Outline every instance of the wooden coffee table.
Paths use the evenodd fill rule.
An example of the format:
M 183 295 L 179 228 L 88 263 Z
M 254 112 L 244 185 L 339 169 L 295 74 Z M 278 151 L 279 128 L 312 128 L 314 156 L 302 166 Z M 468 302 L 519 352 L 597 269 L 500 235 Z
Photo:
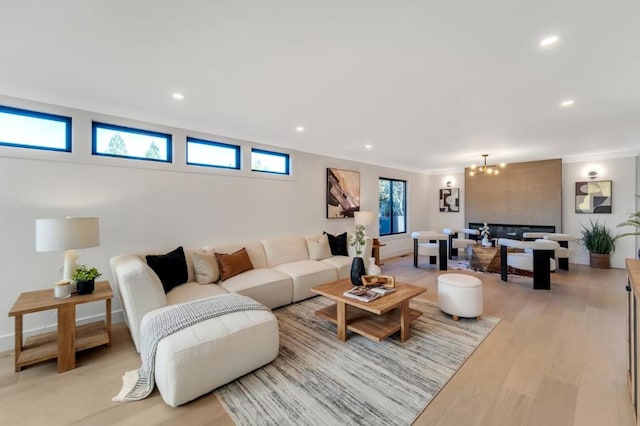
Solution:
M 349 279 L 344 279 L 314 287 L 310 290 L 337 302 L 315 312 L 319 316 L 332 322 L 337 325 L 337 338 L 342 341 L 347 341 L 347 329 L 377 342 L 381 341 L 396 332 L 400 330 L 402 341 L 406 341 L 409 337 L 410 322 L 421 316 L 422 312 L 409 308 L 409 303 L 411 299 L 426 291 L 426 289 L 418 286 L 396 282 L 396 291 L 367 303 L 343 296 L 343 293 L 354 287 Z

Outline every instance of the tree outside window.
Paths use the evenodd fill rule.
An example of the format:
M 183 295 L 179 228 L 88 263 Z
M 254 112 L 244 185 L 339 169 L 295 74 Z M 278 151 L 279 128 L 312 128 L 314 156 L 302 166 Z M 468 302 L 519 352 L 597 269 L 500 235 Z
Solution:
M 380 236 L 386 235 L 397 234 L 406 232 L 406 181 L 384 178 L 379 178 L 379 218 Z

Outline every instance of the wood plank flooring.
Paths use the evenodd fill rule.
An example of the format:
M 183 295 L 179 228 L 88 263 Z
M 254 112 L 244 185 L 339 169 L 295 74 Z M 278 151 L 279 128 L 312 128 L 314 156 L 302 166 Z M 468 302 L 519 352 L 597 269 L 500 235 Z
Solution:
M 562 271 L 552 275 L 552 291 L 533 291 L 530 278 L 510 278 L 510 283 L 502 283 L 497 275 L 473 273 L 484 281 L 484 313 L 503 318 L 498 326 L 416 420 L 415 425 L 633 425 L 632 409 L 626 381 L 625 270 L 598 270 L 572 263 L 570 272 Z M 113 327 L 113 342 L 110 348 L 95 348 L 78 354 L 76 369 L 61 374 L 57 373 L 55 360 L 27 368 L 18 374 L 13 371 L 13 353 L 0 354 L 0 423 L 10 425 L 72 424 L 85 425 L 140 425 L 154 424 L 229 425 L 233 423 L 213 394 L 206 395 L 182 407 L 170 408 L 164 404 L 157 390 L 146 400 L 130 403 L 115 403 L 110 400 L 120 390 L 122 373 L 138 367 L 140 361 L 124 323 Z M 411 256 L 385 260 L 384 273 L 396 276 L 397 280 L 421 285 L 429 290 L 417 299 L 437 300 L 437 277 L 440 272 L 422 261 L 419 269 L 413 268 Z

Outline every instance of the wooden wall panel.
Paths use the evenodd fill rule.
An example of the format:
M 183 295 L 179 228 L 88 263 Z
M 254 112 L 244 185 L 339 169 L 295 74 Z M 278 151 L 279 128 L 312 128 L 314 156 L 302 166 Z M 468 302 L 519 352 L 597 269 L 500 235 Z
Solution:
M 497 176 L 491 175 L 469 176 L 469 169 L 465 169 L 465 222 L 482 222 L 521 225 L 551 225 L 556 226 L 556 231 L 561 232 L 562 206 L 562 163 L 560 159 L 508 164 Z

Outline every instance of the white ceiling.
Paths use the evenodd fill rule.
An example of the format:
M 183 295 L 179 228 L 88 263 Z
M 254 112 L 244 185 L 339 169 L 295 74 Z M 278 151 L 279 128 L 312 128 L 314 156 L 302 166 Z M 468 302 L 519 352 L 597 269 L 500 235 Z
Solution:
M 237 1 L 99 0 L 0 0 L 0 94 L 43 101 L 262 143 L 410 170 L 431 172 L 458 169 L 481 161 L 481 154 L 490 153 L 489 162 L 512 162 L 587 155 L 607 156 L 640 152 L 640 2 L 636 0 L 516 0 L 454 1 L 324 0 Z M 541 49 L 537 42 L 553 32 L 562 38 L 554 48 Z M 559 108 L 565 98 L 576 99 L 573 108 Z M 187 99 L 177 102 L 170 94 L 181 91 Z M 299 124 L 307 129 L 302 135 L 294 130 Z M 374 145 L 372 151 L 365 151 L 364 144 Z

